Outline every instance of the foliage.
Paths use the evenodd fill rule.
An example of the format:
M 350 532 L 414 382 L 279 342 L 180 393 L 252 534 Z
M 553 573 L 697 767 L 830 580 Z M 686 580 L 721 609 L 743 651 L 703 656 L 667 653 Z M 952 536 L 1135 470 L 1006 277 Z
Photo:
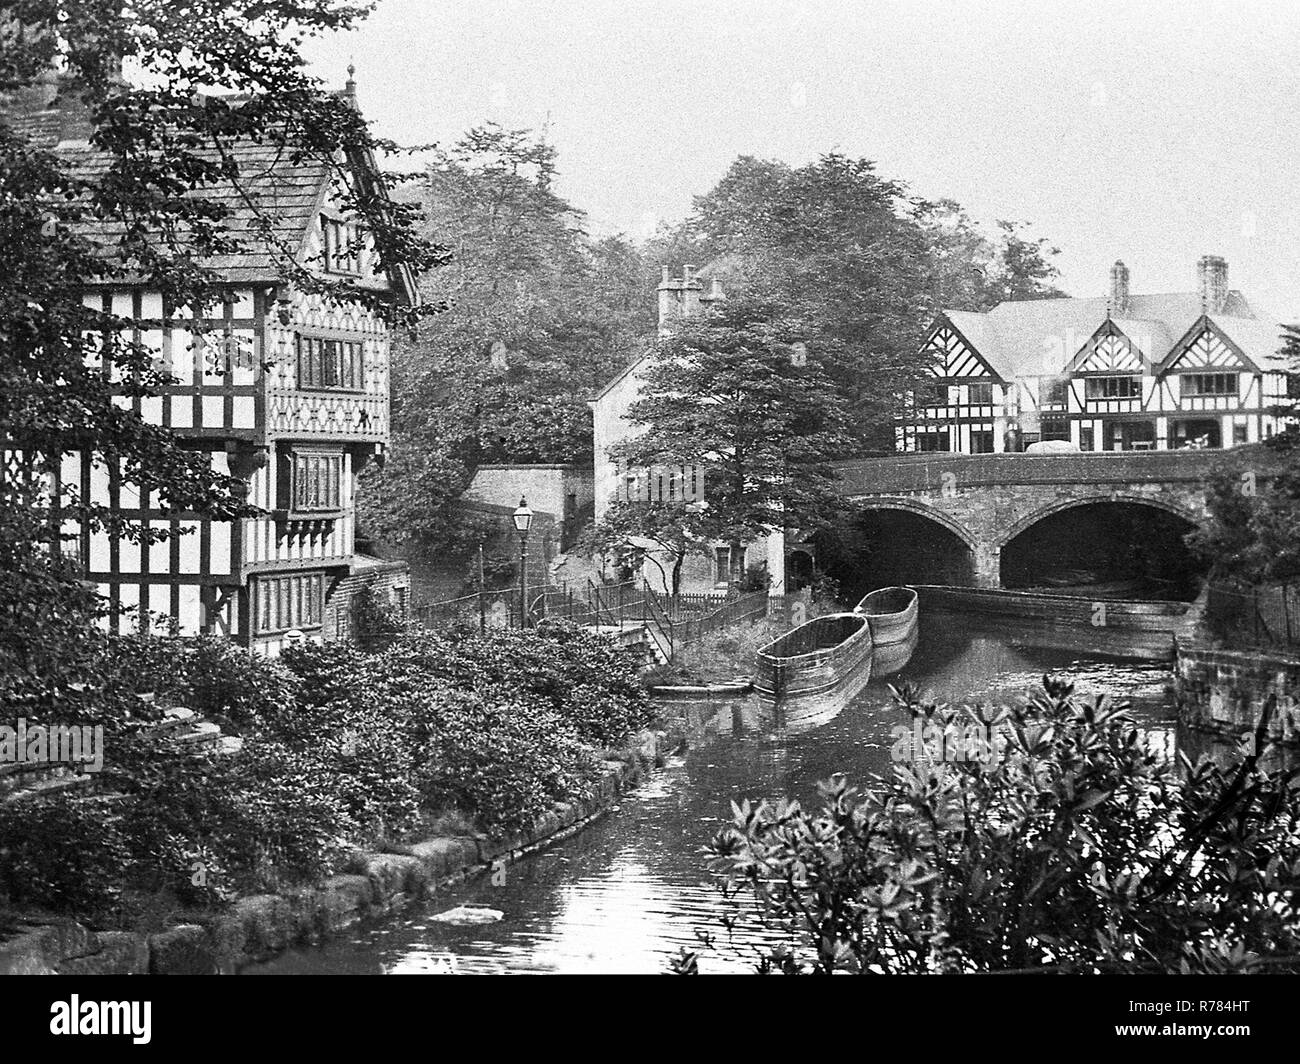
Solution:
M 170 702 L 194 710 L 199 716 L 222 718 L 237 727 L 271 716 L 287 717 L 293 713 L 298 692 L 294 677 L 279 663 L 212 635 L 187 638 L 147 636 L 124 636 L 107 641 L 107 654 L 112 654 L 117 683 L 129 683 L 134 692 L 154 694 Z
M 1300 451 L 1300 434 L 1293 432 L 1283 433 L 1248 453 L 1255 459 L 1250 468 L 1243 470 L 1239 461 L 1226 461 L 1208 478 L 1207 504 L 1209 519 L 1188 538 L 1189 547 L 1211 565 L 1211 576 L 1253 584 L 1292 580 L 1300 575 Z
M 113 800 L 78 801 L 61 794 L 44 801 L 12 801 L 0 804 L 0 852 L 5 856 L 0 865 L 0 893 L 12 907 L 33 906 L 54 911 L 101 912 L 117 904 L 131 857 L 124 834 L 121 802 Z
M 585 528 L 576 548 L 589 557 L 600 556 L 611 559 L 618 565 L 636 565 L 649 554 L 655 565 L 661 555 L 668 561 L 666 586 L 670 594 L 677 595 L 680 590 L 682 568 L 687 557 L 696 554 L 707 554 L 713 545 L 705 533 L 706 521 L 702 510 L 682 501 L 653 501 L 649 502 L 616 502 L 608 507 L 601 521 Z M 651 542 L 638 544 L 637 539 Z
M 521 831 L 560 801 L 585 793 L 597 767 L 592 750 L 582 743 L 571 723 L 537 697 L 501 688 L 472 692 L 437 687 L 416 695 L 407 705 L 413 736 L 421 740 L 417 778 L 421 795 L 428 808 L 473 811 L 481 828 L 495 835 Z
M 147 486 L 167 509 L 226 519 L 250 514 L 242 479 L 215 471 L 208 450 L 184 446 L 174 432 L 143 420 L 131 400 L 157 395 L 174 381 L 129 319 L 82 302 L 87 288 L 125 275 L 175 308 L 200 316 L 222 296 L 215 260 L 258 242 L 267 245 L 283 280 L 300 291 L 359 299 L 396 321 L 415 322 L 380 295 L 319 276 L 284 240 L 273 205 L 255 194 L 260 172 L 246 172 L 232 148 L 237 143 L 277 144 L 322 164 L 341 182 L 347 163 L 394 147 L 376 140 L 353 104 L 308 74 L 299 49 L 311 37 L 355 25 L 368 6 L 339 0 L 241 4 L 215 0 L 180 5 L 160 0 L 125 5 L 77 0 L 21 0 L 0 19 L 0 91 L 9 110 L 46 107 L 56 89 L 68 139 L 89 138 L 88 151 L 49 150 L 27 135 L 28 126 L 0 115 L 0 437 L 18 460 L 0 482 L 0 671 L 6 676 L 0 694 L 35 712 L 64 713 L 70 687 L 86 683 L 81 642 L 99 606 L 59 558 L 61 526 L 69 518 L 117 537 L 150 541 L 166 535 L 166 525 L 149 530 L 67 483 L 53 500 L 41 472 L 64 452 L 79 451 L 120 472 L 124 488 Z M 383 269 L 426 269 L 445 260 L 445 250 L 416 234 L 409 209 L 389 202 L 381 182 L 348 182 L 341 205 L 363 221 Z M 140 72 L 138 84 L 121 79 L 122 65 Z M 245 215 L 232 225 L 231 203 Z
M 766 563 L 762 562 L 746 568 L 744 573 L 737 586 L 737 590 L 743 593 L 768 590 L 771 582 Z
M 996 240 L 981 233 L 955 202 L 919 200 L 901 182 L 880 176 L 872 162 L 831 152 L 800 168 L 742 155 L 709 193 L 696 199 L 692 214 L 680 225 L 662 233 L 646 255 L 660 261 L 706 263 L 705 272 L 723 277 L 730 293 L 778 309 L 779 315 L 797 323 L 805 343 L 822 353 L 828 377 L 855 413 L 851 428 L 858 448 L 892 450 L 893 399 L 927 370 L 917 355 L 925 328 L 941 307 L 982 311 L 1003 299 L 1054 294 L 1053 248 L 1022 235 L 1022 224 L 1001 222 Z
M 653 720 L 653 712 L 639 679 L 635 654 L 607 639 L 563 622 L 546 622 L 536 628 L 495 630 L 482 634 L 476 629 L 452 633 L 412 631 L 373 659 L 377 682 L 383 684 L 389 698 L 400 699 L 409 684 L 422 682 L 433 676 L 452 686 L 468 690 L 507 690 L 542 699 L 583 741 L 610 746 Z
M 548 625 L 527 632 L 402 633 L 379 653 L 367 654 L 348 643 L 300 644 L 273 663 L 219 640 L 100 636 L 80 666 L 94 681 L 64 695 L 62 719 L 106 726 L 105 799 L 62 796 L 52 802 L 26 797 L 0 805 L 0 851 L 6 855 L 4 885 L 13 903 L 99 917 L 111 916 L 123 889 L 165 892 L 186 904 L 218 904 L 237 894 L 310 881 L 336 870 L 348 848 L 403 836 L 423 813 L 465 812 L 483 830 L 504 834 L 524 830 L 556 804 L 587 793 L 600 768 L 599 752 L 649 723 L 653 715 L 631 658 L 622 648 L 569 625 Z M 148 727 L 162 703 L 182 700 L 243 734 L 239 751 L 198 752 Z M 142 691 L 156 695 L 157 703 L 141 703 Z
M 1300 795 L 1292 773 L 1266 774 L 1259 765 L 1273 703 L 1239 763 L 1226 771 L 1205 760 L 1185 772 L 1150 752 L 1127 710 L 1104 699 L 1077 699 L 1070 685 L 1044 679 L 1044 691 L 1024 705 L 1008 708 L 935 706 L 903 691 L 900 700 L 929 735 L 969 738 L 972 730 L 993 726 L 992 757 L 965 760 L 911 755 L 904 746 L 892 777 L 862 795 L 840 775 L 822 786 L 823 807 L 805 811 L 796 801 L 736 805 L 734 823 L 718 835 L 710 850 L 728 891 L 752 894 L 756 909 L 736 915 L 788 930 L 790 945 L 763 958 L 763 971 L 956 972 L 1012 970 L 1214 972 L 1262 970 L 1276 964 L 1300 969 Z
M 363 636 L 394 634 L 404 630 L 406 622 L 401 610 L 391 602 L 380 600 L 372 587 L 361 588 L 354 596 L 352 601 L 353 617 L 357 632 Z
M 455 265 L 424 280 L 425 298 L 450 307 L 424 340 L 395 347 L 393 383 L 393 461 L 367 478 L 361 500 L 365 520 L 389 539 L 443 547 L 450 537 L 459 546 L 477 542 L 482 533 L 455 504 L 480 464 L 494 462 L 589 462 L 593 456 L 588 398 L 594 385 L 615 375 L 635 356 L 653 327 L 649 289 L 637 251 L 619 236 L 596 240 L 583 232 L 583 214 L 555 193 L 557 154 L 542 136 L 489 124 L 471 130 L 449 148 L 438 150 L 418 187 L 404 193 L 424 211 L 426 233 L 455 247 Z
M 763 317 L 771 309 L 734 301 L 717 313 L 686 323 L 679 332 L 660 340 L 653 360 L 646 370 L 639 399 L 630 406 L 630 418 L 647 431 L 623 443 L 616 454 L 641 467 L 695 465 L 703 469 L 707 507 L 695 525 L 700 535 L 732 544 L 734 579 L 739 580 L 743 557 L 739 545 L 790 523 L 813 529 L 832 520 L 841 505 L 832 490 L 834 474 L 829 462 L 848 445 L 848 411 L 842 396 L 833 388 L 824 363 L 830 356 L 813 346 L 802 361 L 792 357 L 791 348 L 803 334 L 789 321 Z

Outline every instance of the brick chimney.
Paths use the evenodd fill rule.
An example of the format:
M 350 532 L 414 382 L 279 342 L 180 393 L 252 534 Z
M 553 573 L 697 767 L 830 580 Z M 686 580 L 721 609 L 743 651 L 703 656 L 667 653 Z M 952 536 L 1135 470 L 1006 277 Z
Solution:
M 699 297 L 701 304 L 706 304 L 711 305 L 725 301 L 726 297 L 722 290 L 720 278 L 714 277 L 710 278 L 709 289 Z
M 1211 314 L 1220 313 L 1226 304 L 1228 293 L 1228 264 L 1222 256 L 1205 255 L 1199 259 L 1197 269 L 1198 289 L 1204 311 Z
M 1108 305 L 1110 316 L 1122 318 L 1127 317 L 1130 308 L 1129 271 L 1125 264 L 1118 259 L 1110 269 L 1110 291 Z
M 659 332 L 661 336 L 669 334 L 680 321 L 695 316 L 700 312 L 703 287 L 700 281 L 692 275 L 693 266 L 689 264 L 683 266 L 681 279 L 670 278 L 668 266 L 662 266 L 661 282 L 658 288 L 659 310 Z

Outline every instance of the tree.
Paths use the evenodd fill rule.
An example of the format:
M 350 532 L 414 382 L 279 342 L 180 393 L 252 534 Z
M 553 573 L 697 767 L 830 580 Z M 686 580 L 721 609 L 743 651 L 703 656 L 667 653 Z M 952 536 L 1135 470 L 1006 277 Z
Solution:
M 1221 973 L 1300 970 L 1300 801 L 1294 772 L 1267 773 L 1260 766 L 1276 701 L 1269 703 L 1243 755 L 1231 766 L 1172 764 L 1151 751 L 1123 705 L 1075 697 L 1070 684 L 1044 679 L 1044 691 L 1023 705 L 1008 708 L 939 706 L 899 693 L 914 723 L 895 730 L 895 771 L 864 795 L 840 775 L 822 786 L 822 808 L 806 810 L 792 801 L 735 804 L 733 821 L 710 845 L 713 866 L 735 906 L 727 925 L 755 924 L 791 932 L 792 946 L 761 957 L 760 972 L 950 973 L 1004 971 Z M 700 959 L 689 955 L 676 962 L 677 971 L 689 971 Z
M 368 159 L 391 145 L 375 139 L 349 100 L 328 91 L 305 71 L 299 48 L 307 37 L 353 26 L 368 8 L 339 0 L 263 2 L 141 0 L 128 6 L 94 0 L 21 0 L 0 17 L 0 93 L 11 103 L 44 102 L 53 89 L 91 151 L 49 150 L 26 123 L 0 116 L 0 440 L 9 448 L 0 501 L 0 550 L 6 561 L 7 602 L 0 614 L 0 660 L 31 680 L 62 656 L 78 661 L 78 632 L 94 607 L 58 557 L 59 524 L 68 517 L 118 537 L 141 538 L 139 525 L 72 489 L 51 500 L 42 471 L 63 452 L 78 450 L 122 471 L 123 481 L 157 493 L 164 507 L 230 518 L 249 514 L 242 480 L 213 472 L 207 453 L 186 447 L 172 432 L 146 422 L 118 400 L 155 394 L 171 381 L 145 343 L 134 341 L 130 320 L 83 304 L 83 293 L 94 283 L 128 276 L 199 316 L 219 296 L 215 257 L 255 243 L 276 261 L 284 278 L 302 290 L 368 300 L 397 323 L 415 324 L 377 294 L 354 291 L 318 276 L 281 238 L 274 207 L 259 196 L 256 173 L 245 173 L 232 146 L 241 142 L 273 143 L 319 161 L 343 180 L 350 160 Z M 389 203 L 381 182 L 349 181 L 342 206 L 363 218 L 383 270 L 422 269 L 442 262 L 442 250 L 413 232 L 409 210 Z M 122 79 L 123 63 L 141 72 L 137 84 Z M 238 231 L 229 224 L 236 204 L 245 215 Z
M 612 556 L 620 562 L 631 561 L 648 554 L 662 554 L 669 560 L 665 583 L 667 592 L 675 598 L 680 594 L 682 567 L 689 556 L 706 552 L 712 542 L 706 533 L 710 523 L 702 510 L 685 501 L 658 501 L 641 503 L 619 502 L 612 505 L 600 522 L 588 528 L 583 535 L 581 549 L 588 555 Z
M 872 162 L 832 153 L 802 167 L 740 156 L 711 192 L 696 199 L 690 218 L 653 241 L 646 258 L 704 263 L 726 276 L 728 287 L 800 324 L 805 342 L 823 348 L 827 377 L 856 411 L 850 430 L 857 450 L 892 450 L 895 397 L 915 384 L 929 369 L 919 354 L 925 329 L 942 307 L 981 310 L 1003 299 L 1054 293 L 1045 283 L 1056 274 L 1049 261 L 1053 250 L 1019 235 L 1023 226 L 1003 222 L 1000 242 L 986 238 L 953 201 L 930 202 L 913 196 L 904 183 L 880 176 Z
M 421 341 L 398 345 L 394 353 L 394 464 L 369 481 L 365 505 L 374 526 L 426 544 L 457 527 L 462 518 L 454 505 L 480 463 L 589 462 L 593 456 L 588 399 L 594 385 L 622 370 L 653 330 L 652 310 L 637 249 L 618 236 L 593 241 L 583 232 L 583 214 L 555 193 L 556 155 L 554 147 L 527 131 L 490 124 L 473 129 L 448 149 L 438 151 L 419 185 L 403 193 L 425 213 L 425 232 L 455 248 L 455 263 L 424 281 L 425 298 L 449 307 Z M 443 492 L 431 492 L 419 481 L 425 464 L 449 475 Z
M 846 446 L 847 409 L 822 366 L 823 352 L 811 347 L 802 359 L 792 350 L 805 334 L 790 322 L 765 316 L 768 308 L 735 302 L 715 315 L 689 322 L 678 334 L 660 340 L 644 376 L 640 396 L 629 409 L 631 421 L 646 428 L 644 434 L 624 442 L 616 454 L 638 467 L 697 466 L 703 469 L 706 509 L 691 531 L 731 544 L 732 581 L 738 582 L 743 572 L 743 543 L 791 524 L 813 529 L 830 520 L 840 505 L 831 489 L 834 476 L 828 460 Z

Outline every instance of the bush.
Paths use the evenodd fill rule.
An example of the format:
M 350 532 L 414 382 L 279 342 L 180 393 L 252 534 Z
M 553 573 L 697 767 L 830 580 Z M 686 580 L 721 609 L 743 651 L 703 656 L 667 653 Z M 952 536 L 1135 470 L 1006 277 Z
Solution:
M 502 690 L 474 692 L 433 689 L 410 705 L 413 732 L 422 738 L 418 774 L 422 796 L 431 809 L 454 808 L 474 813 L 483 829 L 495 835 L 521 831 L 559 802 L 585 792 L 598 766 L 595 758 L 564 720 L 537 699 Z
M 127 686 L 134 692 L 152 692 L 205 716 L 220 717 L 240 727 L 254 724 L 261 718 L 292 713 L 297 693 L 293 676 L 276 661 L 257 655 L 220 638 L 210 636 L 171 638 L 128 636 L 112 639 L 107 652 L 111 657 L 111 673 L 115 686 Z
M 1075 700 L 1070 685 L 1044 680 L 1044 693 L 1022 706 L 999 710 L 921 704 L 910 691 L 899 698 L 932 736 L 970 736 L 991 725 L 1004 744 L 1000 756 L 980 759 L 901 758 L 894 775 L 863 796 L 839 776 L 823 786 L 823 807 L 807 812 L 794 802 L 737 806 L 734 821 L 711 845 L 715 866 L 732 888 L 745 884 L 758 903 L 753 918 L 795 931 L 796 947 L 764 957 L 763 971 L 956 972 L 1008 970 L 1214 972 L 1300 969 L 1300 797 L 1292 774 L 1269 775 L 1258 769 L 1269 714 L 1261 723 L 1252 752 L 1227 772 L 1203 761 L 1180 782 L 1177 767 L 1151 754 L 1126 710 L 1104 700 Z
M 133 858 L 122 825 L 123 802 L 116 799 L 77 800 L 65 794 L 42 800 L 27 798 L 0 804 L 0 884 L 11 906 L 33 906 L 60 913 L 96 916 L 112 911 L 117 904 Z
M 301 644 L 269 662 L 219 639 L 104 638 L 88 644 L 87 681 L 59 691 L 61 711 L 113 726 L 104 780 L 124 793 L 113 800 L 18 801 L 0 808 L 0 848 L 8 848 L 8 888 L 15 904 L 41 904 L 67 912 L 100 913 L 113 910 L 124 887 L 162 894 L 189 905 L 215 905 L 241 892 L 267 890 L 329 874 L 349 847 L 404 833 L 425 812 L 459 811 L 492 833 L 520 832 L 559 802 L 586 792 L 600 765 L 594 748 L 619 742 L 651 719 L 650 707 L 628 654 L 568 625 L 534 631 L 449 636 L 418 632 L 400 636 L 383 652 L 367 654 L 348 644 Z M 240 752 L 196 752 L 160 734 L 139 729 L 142 691 L 235 723 L 245 738 Z
M 584 740 L 603 747 L 617 743 L 654 720 L 654 712 L 639 677 L 636 655 L 605 638 L 565 623 L 547 622 L 536 629 L 462 633 L 457 636 L 432 632 L 416 632 L 401 638 L 376 659 L 376 669 L 384 673 L 378 682 L 400 691 L 404 675 L 434 675 L 460 688 L 502 687 L 543 699 Z

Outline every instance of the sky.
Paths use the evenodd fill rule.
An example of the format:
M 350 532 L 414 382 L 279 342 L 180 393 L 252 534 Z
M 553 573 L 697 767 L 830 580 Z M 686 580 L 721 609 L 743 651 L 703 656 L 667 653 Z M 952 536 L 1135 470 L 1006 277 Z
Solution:
M 1194 290 L 1197 258 L 1216 253 L 1229 260 L 1229 282 L 1274 320 L 1300 320 L 1300 62 L 1300 3 L 1290 0 L 719 0 L 383 0 L 358 30 L 312 42 L 306 49 L 313 73 L 340 87 L 354 62 L 360 106 L 380 134 L 403 143 L 448 143 L 484 120 L 546 132 L 559 153 L 560 193 L 587 212 L 591 232 L 646 236 L 658 221 L 676 221 L 743 153 L 799 165 L 831 151 L 874 160 L 881 175 L 905 181 L 919 196 L 956 199 L 981 223 L 1022 218 L 1059 248 L 1060 286 L 1075 296 L 1103 295 L 1112 261 L 1126 261 L 1134 293 Z

